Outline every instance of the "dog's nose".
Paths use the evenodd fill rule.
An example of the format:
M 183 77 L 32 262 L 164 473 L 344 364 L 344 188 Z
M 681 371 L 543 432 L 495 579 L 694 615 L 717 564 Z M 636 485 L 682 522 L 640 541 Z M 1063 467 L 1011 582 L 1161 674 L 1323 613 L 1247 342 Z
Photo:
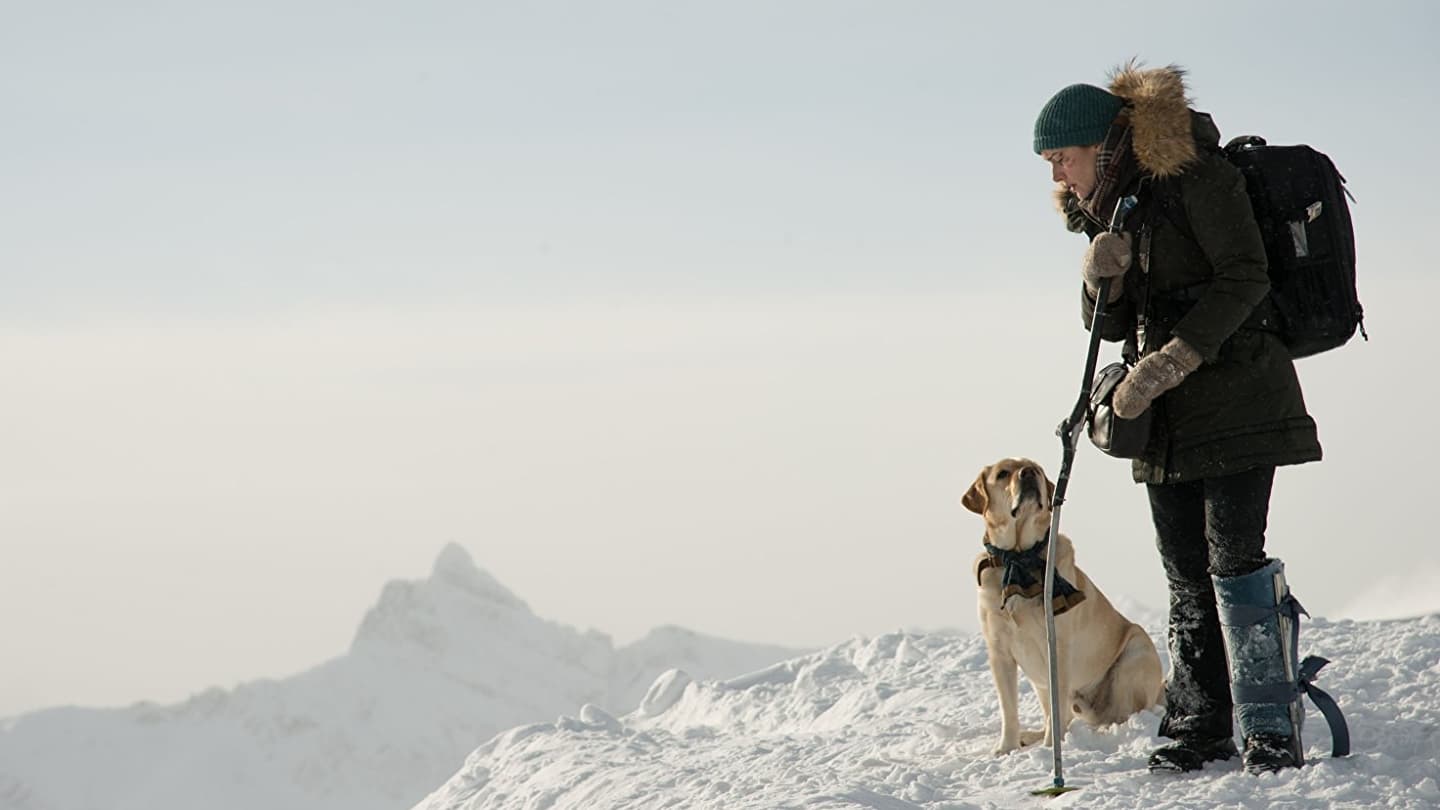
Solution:
M 1023 479 L 1033 479 L 1036 475 L 1036 469 L 1027 466 L 1020 471 L 1020 477 Z

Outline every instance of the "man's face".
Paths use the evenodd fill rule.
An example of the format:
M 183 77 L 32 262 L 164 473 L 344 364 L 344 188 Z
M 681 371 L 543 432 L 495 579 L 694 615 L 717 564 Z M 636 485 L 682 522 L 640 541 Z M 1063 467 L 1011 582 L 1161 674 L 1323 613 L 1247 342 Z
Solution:
M 1064 184 L 1080 199 L 1085 199 L 1093 192 L 1096 184 L 1096 161 L 1100 148 L 1099 144 L 1085 146 L 1070 146 L 1059 149 L 1047 150 L 1042 151 L 1041 156 L 1052 165 L 1052 181 Z

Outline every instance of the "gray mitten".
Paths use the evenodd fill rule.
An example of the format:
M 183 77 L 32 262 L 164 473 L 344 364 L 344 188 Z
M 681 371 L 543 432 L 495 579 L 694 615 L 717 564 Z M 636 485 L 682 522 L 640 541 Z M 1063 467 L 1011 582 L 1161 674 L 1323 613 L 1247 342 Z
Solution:
M 1127 271 L 1131 263 L 1131 237 L 1129 233 L 1104 232 L 1097 235 L 1091 242 L 1084 255 L 1082 263 L 1082 275 L 1087 291 L 1092 298 L 1097 298 L 1100 281 L 1105 278 L 1112 278 L 1107 304 L 1115 302 L 1123 292 L 1123 286 L 1119 280 Z
M 1180 338 L 1174 337 L 1159 350 L 1142 358 L 1115 389 L 1112 400 L 1112 408 L 1115 415 L 1123 419 L 1133 419 L 1146 410 L 1154 399 L 1177 386 L 1191 373 L 1201 365 L 1202 358 L 1199 352 Z

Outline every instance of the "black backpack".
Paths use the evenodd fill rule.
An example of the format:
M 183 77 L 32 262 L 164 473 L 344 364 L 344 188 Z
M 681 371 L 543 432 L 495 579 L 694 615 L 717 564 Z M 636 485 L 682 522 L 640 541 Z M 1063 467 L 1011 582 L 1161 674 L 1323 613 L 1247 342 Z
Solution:
M 1271 285 L 1270 297 L 1277 316 L 1279 334 L 1293 357 L 1300 358 L 1333 349 L 1348 342 L 1358 329 L 1367 341 L 1356 285 L 1356 260 L 1354 236 L 1344 179 L 1327 156 L 1307 146 L 1270 146 L 1259 136 L 1243 136 L 1232 139 L 1224 148 L 1225 157 L 1242 172 L 1267 255 Z

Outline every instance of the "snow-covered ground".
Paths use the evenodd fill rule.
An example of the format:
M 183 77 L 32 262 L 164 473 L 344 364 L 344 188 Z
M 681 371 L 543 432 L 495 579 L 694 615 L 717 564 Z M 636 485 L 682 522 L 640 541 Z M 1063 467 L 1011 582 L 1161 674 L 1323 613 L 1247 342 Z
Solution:
M 442 552 L 428 580 L 391 582 L 365 618 L 348 653 L 291 678 L 209 690 L 182 704 L 107 710 L 59 708 L 0 721 L 0 810 L 254 810 L 396 810 L 414 805 L 420 810 L 706 810 L 864 808 L 883 810 L 1037 807 L 1136 808 L 1440 808 L 1440 612 L 1409 619 L 1365 621 L 1316 619 L 1303 624 L 1301 652 L 1331 658 L 1318 683 L 1341 702 L 1351 725 L 1354 754 L 1331 760 L 1328 728 L 1312 708 L 1305 735 L 1310 763 L 1301 770 L 1257 777 L 1244 774 L 1235 760 L 1186 776 L 1150 775 L 1143 768 L 1160 715 L 1151 710 L 1112 730 L 1073 725 L 1064 747 L 1067 782 L 1081 789 L 1050 800 L 1028 794 L 1051 783 L 1051 751 L 1038 746 L 996 758 L 997 702 L 979 635 L 899 633 L 850 640 L 814 654 L 708 638 L 677 628 L 663 628 L 620 650 L 605 635 L 548 623 L 451 545 Z M 1163 615 L 1120 597 L 1116 606 L 1148 628 L 1163 653 Z M 1022 716 L 1031 729 L 1041 725 L 1039 701 L 1022 678 Z
M 499 735 L 474 752 L 459 773 L 418 806 L 417 810 L 573 810 L 848 808 L 886 810 L 1036 807 L 1133 808 L 1440 808 L 1440 614 L 1389 621 L 1309 621 L 1302 627 L 1302 652 L 1332 659 L 1317 683 L 1338 699 L 1350 723 L 1354 754 L 1340 759 L 1329 758 L 1330 731 L 1312 706 L 1305 730 L 1308 766 L 1276 775 L 1248 776 L 1234 759 L 1191 775 L 1148 775 L 1144 766 L 1160 716 L 1154 711 L 1138 714 L 1122 727 L 1100 731 L 1076 722 L 1062 746 L 1067 783 L 1081 789 L 1055 798 L 1033 798 L 1027 791 L 1051 785 L 1052 750 L 1036 746 L 999 758 L 990 753 L 998 734 L 997 704 L 981 637 L 896 634 L 851 641 L 729 681 L 697 681 L 673 671 L 657 680 L 638 710 L 621 718 L 589 705 L 554 722 L 522 726 Z M 1042 712 L 1027 684 L 1021 710 L 1028 727 L 1039 728 Z M 1141 616 L 1159 643 L 1162 629 L 1153 616 Z
M 618 651 L 607 636 L 555 624 L 535 616 L 526 604 L 475 565 L 464 550 L 452 544 L 442 551 L 428 580 L 390 582 L 364 619 L 348 653 L 294 677 L 248 683 L 233 690 L 210 689 L 177 706 L 142 704 L 122 709 L 54 708 L 0 721 L 0 810 L 396 810 L 412 805 L 453 774 L 473 747 L 503 730 L 595 702 L 618 712 L 634 709 L 655 677 L 673 666 L 723 679 L 796 655 L 798 650 L 730 642 L 667 626 Z

